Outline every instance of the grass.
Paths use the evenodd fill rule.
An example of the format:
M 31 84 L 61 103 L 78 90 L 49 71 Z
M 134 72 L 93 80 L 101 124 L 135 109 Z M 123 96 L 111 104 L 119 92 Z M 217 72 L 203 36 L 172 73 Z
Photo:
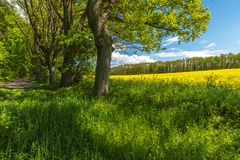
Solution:
M 170 83 L 160 82 L 134 81 L 112 80 L 110 86 L 110 93 L 107 97 L 100 99 L 95 99 L 91 97 L 91 82 L 87 81 L 81 84 L 65 89 L 49 89 L 45 87 L 26 91 L 13 89 L 15 90 L 0 89 L 0 159 L 91 159 L 95 160 L 136 159 L 167 159 L 171 160 L 180 159 L 188 160 L 209 159 L 240 159 L 240 90 L 221 86 L 209 85 L 187 84 L 175 82 Z

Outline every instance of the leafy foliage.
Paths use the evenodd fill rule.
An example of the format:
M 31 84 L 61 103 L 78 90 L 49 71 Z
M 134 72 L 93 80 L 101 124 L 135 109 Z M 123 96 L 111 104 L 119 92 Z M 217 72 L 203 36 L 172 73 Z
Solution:
M 28 76 L 29 70 L 31 66 L 29 54 L 29 50 L 26 38 L 25 38 L 20 27 L 22 25 L 27 25 L 25 21 L 21 18 L 15 10 L 11 8 L 9 4 L 5 3 L 3 4 L 6 6 L 1 6 L 1 7 L 5 7 L 5 10 L 2 10 L 2 8 L 0 13 L 2 18 L 2 22 L 3 26 L 0 26 L 0 64 L 1 65 L 0 72 L 0 79 L 12 79 L 17 77 Z
M 94 44 L 94 42 L 93 37 L 88 28 L 81 30 L 77 28 L 74 28 L 69 31 L 67 36 L 63 35 L 59 35 L 58 38 L 58 45 L 63 47 L 65 45 L 70 46 L 74 46 L 71 51 L 75 53 L 74 58 L 74 63 L 68 66 L 71 70 L 73 74 L 72 81 L 75 83 L 79 82 L 85 75 L 93 74 L 94 72 L 95 63 L 96 51 Z M 69 68 L 63 68 L 62 63 L 63 55 L 60 55 L 59 62 L 59 69 L 63 71 L 63 70 L 67 70 Z
M 179 0 L 181 1 L 174 0 L 170 1 L 166 0 L 134 0 L 130 1 L 126 0 L 119 0 L 113 8 L 113 14 L 108 22 L 110 30 L 112 31 L 114 37 L 119 40 L 123 40 L 127 42 L 134 43 L 138 43 L 142 45 L 142 49 L 146 51 L 150 51 L 154 49 L 162 49 L 161 42 L 165 37 L 170 36 L 178 35 L 180 41 L 186 42 L 198 38 L 201 34 L 207 30 L 207 24 L 210 19 L 210 15 L 207 8 L 203 6 L 202 1 L 200 0 L 195 0 L 191 1 L 187 0 Z

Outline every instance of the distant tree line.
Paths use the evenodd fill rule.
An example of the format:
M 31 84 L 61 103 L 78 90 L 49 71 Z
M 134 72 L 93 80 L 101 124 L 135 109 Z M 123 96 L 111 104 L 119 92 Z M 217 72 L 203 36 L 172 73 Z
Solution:
M 240 53 L 236 54 L 228 53 L 230 54 L 222 54 L 219 56 L 205 57 L 207 58 L 200 57 L 186 58 L 179 60 L 163 62 L 160 61 L 153 63 L 129 64 L 125 65 L 118 66 L 111 69 L 111 74 L 114 75 L 125 75 L 140 74 L 144 74 L 165 73 L 183 72 L 190 71 L 195 71 L 210 70 L 221 69 L 240 68 Z

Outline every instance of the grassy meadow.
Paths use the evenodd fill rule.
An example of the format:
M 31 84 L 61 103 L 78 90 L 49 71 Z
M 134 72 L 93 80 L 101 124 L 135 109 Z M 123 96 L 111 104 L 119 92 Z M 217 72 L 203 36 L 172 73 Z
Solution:
M 15 159 L 19 160 L 26 159 L 51 159 L 116 160 L 157 160 L 161 159 L 172 160 L 185 160 L 224 159 L 235 160 L 240 160 L 240 68 L 231 70 L 208 71 L 153 75 L 121 76 L 112 76 L 110 84 L 110 94 L 104 98 L 98 99 L 91 97 L 92 79 L 87 80 L 75 86 L 64 89 L 52 89 L 47 86 L 42 86 L 37 89 L 24 90 L 16 89 L 0 89 L 0 159 Z

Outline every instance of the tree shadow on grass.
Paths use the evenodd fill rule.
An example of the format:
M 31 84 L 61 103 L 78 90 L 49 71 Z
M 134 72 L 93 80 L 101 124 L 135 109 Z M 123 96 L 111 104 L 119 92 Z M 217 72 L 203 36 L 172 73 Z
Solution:
M 103 135 L 93 133 L 93 130 L 86 128 L 83 124 L 85 123 L 83 118 L 79 113 L 81 109 L 77 106 L 71 103 L 67 103 L 62 106 L 58 103 L 51 103 L 47 105 L 21 106 L 6 105 L 2 111 L 1 109 L 1 116 L 5 115 L 5 119 L 2 119 L 0 129 L 1 133 L 0 146 L 0 152 L 1 150 L 0 158 L 5 159 L 36 159 L 34 158 L 43 159 L 119 159 L 125 159 L 131 154 L 130 145 L 119 146 L 107 143 L 107 138 Z M 138 151 L 139 155 L 142 152 Z M 138 152 L 133 150 L 134 153 Z
M 130 140 L 125 143 L 114 143 L 108 139 L 117 138 L 113 136 L 108 138 L 109 135 L 97 131 L 91 123 L 96 123 L 97 126 L 100 121 L 93 120 L 99 118 L 88 110 L 99 101 L 88 102 L 82 101 L 79 102 L 74 100 L 70 101 L 58 101 L 54 99 L 51 101 L 42 102 L 40 101 L 34 102 L 34 100 L 30 102 L 27 101 L 20 104 L 14 104 L 12 103 L 6 104 L 0 108 L 1 123 L 0 124 L 0 131 L 1 135 L 0 140 L 0 158 L 5 159 L 84 159 L 120 159 L 159 159 L 157 152 L 157 146 L 149 145 L 139 145 L 135 142 Z M 169 154 L 166 149 L 164 157 L 164 159 L 168 159 Z M 161 138 L 166 140 L 167 142 L 169 137 L 163 135 Z M 176 154 L 179 148 L 172 148 L 172 152 L 176 150 Z M 106 122 L 114 124 L 109 118 Z M 126 137 L 126 132 L 122 138 L 123 142 Z M 90 115 L 83 115 L 87 113 Z M 120 132 L 118 129 L 116 132 Z
M 1 134 L 0 149 L 1 152 L 0 157 L 7 159 L 11 158 L 16 159 L 20 158 L 25 159 L 35 158 L 44 159 L 74 159 L 74 157 L 87 158 L 97 155 L 102 156 L 99 154 L 94 154 L 94 140 L 90 130 L 83 128 L 82 124 L 83 120 L 79 114 L 79 107 L 71 103 L 66 103 L 63 105 L 56 102 L 52 102 L 45 104 L 40 102 L 37 104 L 32 104 L 32 106 L 18 105 L 5 105 L 1 110 L 1 117 L 6 117 L 1 120 L 0 130 Z
M 66 88 L 59 88 L 59 86 L 51 86 L 46 84 L 38 85 L 37 87 L 25 89 L 21 89 L 9 88 L 1 89 L 0 87 L 0 100 L 13 101 L 18 101 L 23 102 L 21 101 L 27 100 L 46 101 L 50 101 L 56 97 L 61 98 L 65 98 L 69 96 L 72 96 L 77 97 L 80 99 L 84 97 L 84 98 L 89 99 L 93 99 L 92 92 L 92 87 L 90 82 L 87 82 L 83 84 L 82 83 Z
M 127 91 L 117 87 L 115 93 L 112 92 L 106 99 L 96 100 L 90 100 L 88 96 L 84 97 L 85 93 L 77 88 L 66 89 L 58 91 L 48 90 L 37 90 L 29 91 L 15 98 L 16 102 L 20 101 L 23 103 L 5 103 L 0 109 L 0 114 L 1 118 L 0 129 L 1 136 L 0 141 L 0 158 L 5 159 L 109 159 L 204 159 L 208 151 L 201 140 L 194 142 L 182 141 L 178 143 L 174 144 L 172 139 L 176 130 L 183 133 L 180 129 L 188 127 L 192 124 L 203 124 L 195 117 L 202 117 L 203 110 L 197 111 L 205 105 L 201 105 L 191 106 L 198 103 L 200 99 L 194 99 L 195 103 L 187 103 L 189 99 L 177 98 L 180 92 L 190 92 L 190 89 L 178 88 L 170 88 L 165 85 L 164 96 L 156 92 L 155 95 L 153 89 L 164 89 L 161 87 L 153 86 L 142 90 L 136 86 L 132 88 L 126 84 L 125 85 L 128 89 Z M 156 128 L 159 132 L 151 142 L 152 134 L 145 135 L 144 130 L 140 128 L 143 122 L 150 134 Z M 141 134 L 144 140 L 149 138 L 151 140 L 145 144 L 130 138 L 128 136 L 136 137 L 141 139 Z M 171 112 L 179 106 L 174 105 L 181 101 L 185 104 L 180 106 L 180 110 L 176 110 L 176 114 Z M 127 123 L 132 123 L 133 129 L 125 130 L 120 125 L 130 125 Z M 102 105 L 110 105 L 105 108 L 115 105 L 112 110 L 107 110 L 101 109 Z M 174 103 L 165 98 L 172 95 Z M 138 123 L 130 120 L 137 120 L 138 116 L 141 117 Z M 74 95 L 75 91 L 79 91 L 79 95 Z M 192 91 L 190 98 L 194 97 L 194 92 Z M 121 139 L 115 142 L 111 139 Z M 154 96 L 146 96 L 147 93 Z M 154 99 L 160 96 L 160 99 Z M 147 102 L 141 102 L 142 99 Z M 190 113 L 195 113 L 195 116 Z
M 3 101 L 3 100 L 8 98 L 9 92 L 8 91 L 4 89 L 0 89 L 0 100 Z

